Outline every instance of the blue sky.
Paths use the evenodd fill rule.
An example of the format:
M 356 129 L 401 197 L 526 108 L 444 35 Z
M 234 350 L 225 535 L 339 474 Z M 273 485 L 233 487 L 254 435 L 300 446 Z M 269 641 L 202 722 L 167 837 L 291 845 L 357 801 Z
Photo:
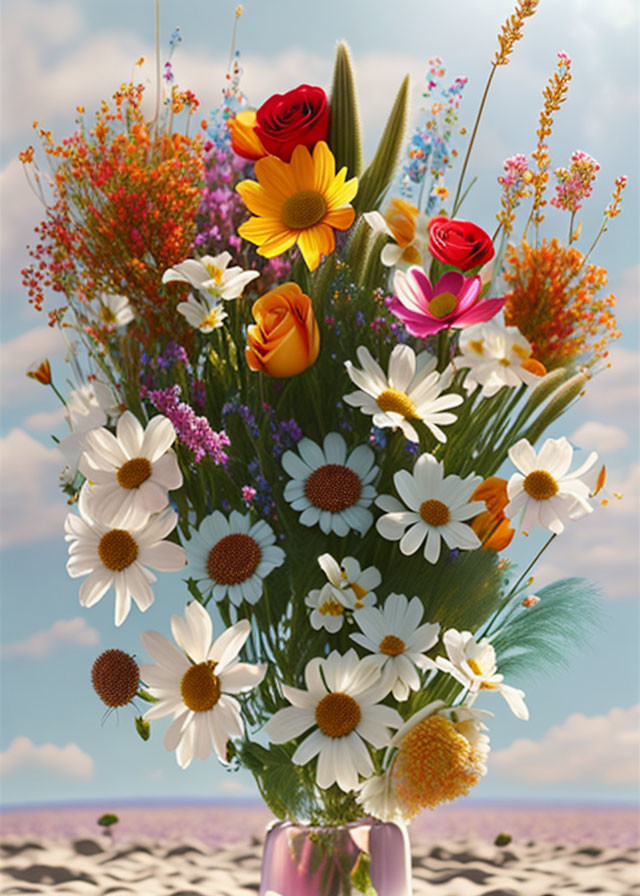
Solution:
M 128 78 L 139 55 L 152 60 L 153 0 L 85 4 L 68 0 L 4 0 L 2 12 L 2 89 L 0 159 L 1 380 L 2 508 L 0 670 L 3 698 L 0 732 L 0 790 L 4 803 L 116 797 L 247 797 L 255 794 L 249 776 L 227 774 L 213 759 L 182 772 L 161 744 L 161 722 L 148 745 L 137 739 L 128 707 L 101 724 L 102 708 L 90 688 L 89 669 L 98 652 L 114 645 L 141 655 L 139 632 L 151 627 L 168 633 L 169 614 L 182 611 L 185 595 L 178 575 L 160 574 L 155 603 L 144 616 L 134 611 L 121 630 L 114 630 L 112 599 L 84 611 L 77 603 L 78 582 L 68 579 L 62 525 L 67 508 L 56 482 L 61 465 L 49 435 L 65 433 L 53 394 L 24 377 L 24 369 L 40 355 L 50 355 L 59 384 L 67 377 L 56 335 L 28 305 L 19 284 L 25 244 L 41 216 L 38 203 L 28 190 L 15 155 L 32 140 L 31 122 L 36 118 L 59 138 L 72 131 L 76 104 L 90 110 Z M 543 0 L 509 64 L 497 74 L 470 169 L 479 177 L 464 213 L 491 231 L 497 204 L 496 179 L 505 156 L 533 150 L 541 90 L 561 49 L 572 57 L 573 80 L 568 101 L 558 115 L 550 147 L 554 166 L 564 165 L 575 148 L 591 153 L 601 165 L 594 193 L 583 211 L 584 234 L 595 233 L 615 176 L 629 174 L 624 210 L 600 243 L 594 260 L 607 267 L 624 336 L 611 352 L 611 368 L 592 381 L 586 397 L 552 431 L 600 452 L 610 472 L 611 487 L 625 497 L 574 525 L 543 558 L 534 587 L 563 575 L 584 575 L 600 584 L 604 595 L 600 631 L 589 646 L 574 653 L 567 671 L 515 682 L 526 690 L 532 721 L 515 721 L 502 701 L 481 704 L 494 712 L 490 773 L 476 789 L 474 798 L 627 800 L 637 790 L 638 618 L 638 311 L 638 137 L 637 4 L 630 0 L 570 0 L 560 3 Z M 408 70 L 413 78 L 413 111 L 418 115 L 422 81 L 430 56 L 441 56 L 450 77 L 468 76 L 460 123 L 471 125 L 496 45 L 496 31 L 512 7 L 510 0 L 451 0 L 445 7 L 430 0 L 393 3 L 328 0 L 324 3 L 248 0 L 238 27 L 245 91 L 256 104 L 303 81 L 329 87 L 335 40 L 345 37 L 354 53 L 365 132 L 365 150 L 371 153 L 398 84 Z M 183 39 L 172 60 L 179 84 L 197 91 L 204 111 L 217 105 L 225 69 L 235 2 L 182 2 L 161 2 L 162 45 L 166 52 L 171 31 L 179 25 Z M 567 224 L 559 211 L 549 210 L 549 224 L 564 236 Z M 536 551 L 536 541 L 514 547 L 516 560 Z

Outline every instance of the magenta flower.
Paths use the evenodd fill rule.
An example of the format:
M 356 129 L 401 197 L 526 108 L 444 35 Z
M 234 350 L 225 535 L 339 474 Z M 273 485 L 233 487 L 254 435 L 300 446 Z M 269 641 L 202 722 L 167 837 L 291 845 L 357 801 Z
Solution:
M 407 274 L 397 271 L 393 282 L 395 293 L 388 305 L 391 312 L 399 318 L 411 335 L 423 338 L 448 328 L 460 329 L 491 319 L 505 304 L 506 298 L 480 298 L 481 278 L 477 276 L 467 277 L 456 271 L 446 272 L 433 286 L 423 268 L 415 266 L 410 268 Z

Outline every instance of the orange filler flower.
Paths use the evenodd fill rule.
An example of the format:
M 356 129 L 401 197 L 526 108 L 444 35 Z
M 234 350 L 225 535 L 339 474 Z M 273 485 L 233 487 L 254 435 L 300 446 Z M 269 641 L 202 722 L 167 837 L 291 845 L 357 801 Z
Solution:
M 510 527 L 510 522 L 503 511 L 508 502 L 507 489 L 507 481 L 499 477 L 494 476 L 487 479 L 477 487 L 472 496 L 472 501 L 484 501 L 487 509 L 475 517 L 471 523 L 471 527 L 482 542 L 483 550 L 493 549 L 498 552 L 505 549 L 510 543 L 515 533 L 514 529 Z
M 324 141 L 315 145 L 312 155 L 303 145 L 296 146 L 289 164 L 271 155 L 258 160 L 255 165 L 256 181 L 244 180 L 235 187 L 254 216 L 240 226 L 237 234 L 258 246 L 258 254 L 268 258 L 278 256 L 297 244 L 309 270 L 316 270 L 322 258 L 331 254 L 335 249 L 334 229 L 345 230 L 352 226 L 356 213 L 349 203 L 357 193 L 357 177 L 346 181 L 346 165 L 335 175 L 335 158 Z
M 27 372 L 27 376 L 35 380 L 43 385 L 51 385 L 51 371 L 49 362 L 47 358 L 33 365 Z

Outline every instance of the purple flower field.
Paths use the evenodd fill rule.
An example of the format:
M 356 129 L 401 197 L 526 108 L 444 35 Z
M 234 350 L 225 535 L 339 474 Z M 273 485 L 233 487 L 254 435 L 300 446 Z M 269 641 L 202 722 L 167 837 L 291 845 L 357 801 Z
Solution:
M 114 841 L 123 843 L 146 838 L 156 841 L 183 842 L 195 839 L 211 847 L 247 842 L 252 838 L 262 838 L 266 825 L 274 818 L 264 807 L 257 805 L 133 805 L 115 802 L 111 804 L 31 808 L 5 809 L 0 815 L 0 828 L 3 837 L 10 836 L 52 840 L 65 840 L 99 836 L 108 839 L 95 822 L 104 811 L 117 814 L 120 820 L 113 830 Z M 532 841 L 627 848 L 640 845 L 640 815 L 633 807 L 518 805 L 478 804 L 466 807 L 446 806 L 424 813 L 411 823 L 410 832 L 413 842 L 422 844 L 450 839 L 476 838 L 492 842 L 499 832 L 507 832 L 520 844 Z

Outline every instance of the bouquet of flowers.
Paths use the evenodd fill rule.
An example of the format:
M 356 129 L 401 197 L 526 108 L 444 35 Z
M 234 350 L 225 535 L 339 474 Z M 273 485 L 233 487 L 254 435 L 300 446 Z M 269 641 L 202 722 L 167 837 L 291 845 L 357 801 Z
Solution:
M 462 219 L 468 165 L 482 110 L 470 136 L 456 191 L 445 186 L 456 151 L 458 113 L 466 78 L 444 88 L 442 60 L 431 59 L 426 88 L 427 116 L 407 138 L 409 79 L 402 81 L 374 157 L 364 166 L 353 69 L 346 45 L 338 45 L 331 92 L 304 83 L 251 108 L 241 92 L 237 53 L 221 106 L 195 137 L 187 132 L 198 100 L 173 86 L 150 122 L 142 115 L 143 86 L 126 85 L 96 115 L 58 145 L 42 130 L 53 192 L 24 281 L 38 309 L 48 289 L 66 298 L 50 319 L 67 334 L 77 387 L 65 401 L 70 432 L 59 444 L 67 462 L 62 482 L 73 506 L 66 520 L 70 577 L 83 579 L 78 597 L 85 608 L 115 594 L 115 625 L 153 603 L 154 570 L 175 575 L 177 600 L 167 630 L 143 632 L 144 665 L 116 648 L 101 654 L 92 669 L 94 688 L 109 708 L 143 700 L 150 706 L 134 720 L 143 739 L 170 717 L 163 741 L 183 769 L 212 755 L 230 768 L 248 768 L 269 808 L 280 818 L 336 826 L 369 817 L 396 822 L 466 793 L 486 772 L 489 712 L 474 705 L 481 690 L 499 693 L 519 720 L 529 718 L 524 695 L 511 676 L 560 660 L 588 620 L 595 589 L 581 579 L 564 579 L 530 595 L 530 565 L 520 573 L 502 554 L 513 539 L 542 526 L 552 540 L 593 510 L 605 475 L 595 453 L 576 454 L 567 438 L 544 438 L 545 432 L 585 391 L 617 332 L 611 296 L 601 296 L 607 274 L 578 249 L 578 213 L 599 171 L 595 160 L 579 150 L 558 170 L 550 204 L 568 212 L 568 240 L 541 236 L 552 176 L 547 140 L 571 79 L 571 60 L 563 52 L 545 89 L 535 151 L 505 160 L 497 222 Z M 509 58 L 538 0 L 520 0 L 501 29 L 488 84 Z M 21 156 L 43 197 L 47 181 L 30 148 Z M 619 177 L 598 238 L 618 211 L 625 178 Z M 53 386 L 46 361 L 30 374 Z M 522 237 L 515 236 L 519 210 L 524 209 Z

